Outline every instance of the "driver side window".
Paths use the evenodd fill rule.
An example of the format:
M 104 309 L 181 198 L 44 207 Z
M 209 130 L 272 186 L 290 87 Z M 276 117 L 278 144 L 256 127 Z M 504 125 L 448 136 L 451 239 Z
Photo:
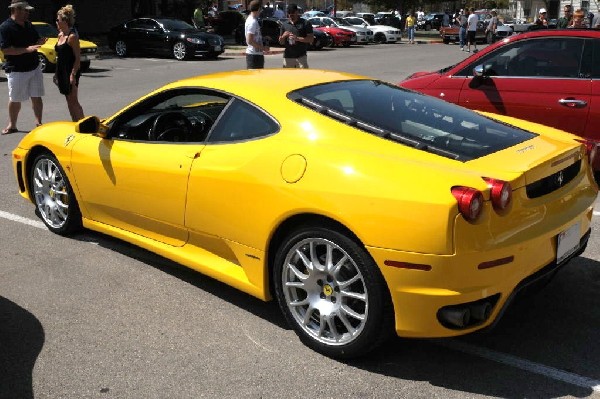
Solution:
M 230 100 L 230 97 L 221 93 L 208 90 L 193 88 L 185 88 L 161 92 L 126 111 L 115 120 L 110 127 L 110 136 L 115 139 L 139 141 L 162 142 L 204 142 L 211 128 Z

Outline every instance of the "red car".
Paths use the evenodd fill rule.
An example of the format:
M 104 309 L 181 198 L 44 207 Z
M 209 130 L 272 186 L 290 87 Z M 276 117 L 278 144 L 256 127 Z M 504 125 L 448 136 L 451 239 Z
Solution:
M 593 140 L 600 141 L 600 30 L 553 29 L 536 31 L 512 36 L 489 46 L 455 65 L 433 72 L 416 72 L 398 85 L 443 99 L 471 109 L 507 115 L 557 128 Z M 596 157 L 594 169 L 600 172 L 600 157 Z
M 313 29 L 322 31 L 328 33 L 333 39 L 332 46 L 342 46 L 347 47 L 357 42 L 356 33 L 351 31 L 335 27 L 326 27 L 328 26 L 320 27 L 314 27 L 313 25 Z

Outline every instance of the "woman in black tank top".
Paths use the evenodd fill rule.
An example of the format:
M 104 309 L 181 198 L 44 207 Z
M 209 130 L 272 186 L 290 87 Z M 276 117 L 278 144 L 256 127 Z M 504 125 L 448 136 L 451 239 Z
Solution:
M 79 79 L 81 75 L 80 68 L 80 46 L 78 32 L 73 28 L 75 12 L 71 5 L 67 5 L 58 11 L 56 23 L 59 30 L 58 40 L 55 49 L 57 53 L 57 60 L 55 78 L 55 82 L 59 89 L 60 93 L 65 95 L 70 115 L 73 121 L 77 121 L 85 116 L 78 100 L 78 91 Z

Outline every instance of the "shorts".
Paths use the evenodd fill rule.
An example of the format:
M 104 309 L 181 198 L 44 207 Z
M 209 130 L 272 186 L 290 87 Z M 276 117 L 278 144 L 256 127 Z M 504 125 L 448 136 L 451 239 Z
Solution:
M 476 31 L 468 31 L 467 34 L 467 39 L 469 44 L 476 44 L 475 37 L 476 39 Z
M 13 72 L 7 73 L 9 101 L 14 102 L 22 102 L 34 97 L 43 97 L 45 94 L 43 80 L 43 74 L 40 66 L 34 70 L 26 72 Z
M 264 55 L 250 54 L 246 54 L 246 63 L 247 69 L 264 69 L 265 59 Z
M 283 67 L 286 68 L 309 68 L 307 60 L 307 55 L 303 55 L 303 56 L 296 58 L 284 58 Z

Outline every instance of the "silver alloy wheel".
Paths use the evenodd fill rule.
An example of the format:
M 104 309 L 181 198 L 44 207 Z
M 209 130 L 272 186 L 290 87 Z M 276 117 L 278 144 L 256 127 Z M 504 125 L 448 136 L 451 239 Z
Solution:
M 48 61 L 45 56 L 40 53 L 38 55 L 40 67 L 41 67 L 42 72 L 45 72 L 48 67 Z
M 182 60 L 185 59 L 186 55 L 186 47 L 184 43 L 182 42 L 178 42 L 174 44 L 173 49 L 173 53 L 174 57 L 178 60 Z
M 115 50 L 116 54 L 120 57 L 124 57 L 127 53 L 127 47 L 126 43 L 122 40 L 118 40 L 115 44 Z
M 307 238 L 295 244 L 287 253 L 281 274 L 283 291 L 288 308 L 299 327 L 320 343 L 336 346 L 349 344 L 360 336 L 368 317 L 369 305 L 367 288 L 363 277 L 354 260 L 338 245 L 328 240 L 320 238 Z
M 41 158 L 35 165 L 32 185 L 36 206 L 45 222 L 50 226 L 57 229 L 61 229 L 67 222 L 69 214 L 69 191 L 66 181 L 57 165 L 51 159 L 45 158 Z

